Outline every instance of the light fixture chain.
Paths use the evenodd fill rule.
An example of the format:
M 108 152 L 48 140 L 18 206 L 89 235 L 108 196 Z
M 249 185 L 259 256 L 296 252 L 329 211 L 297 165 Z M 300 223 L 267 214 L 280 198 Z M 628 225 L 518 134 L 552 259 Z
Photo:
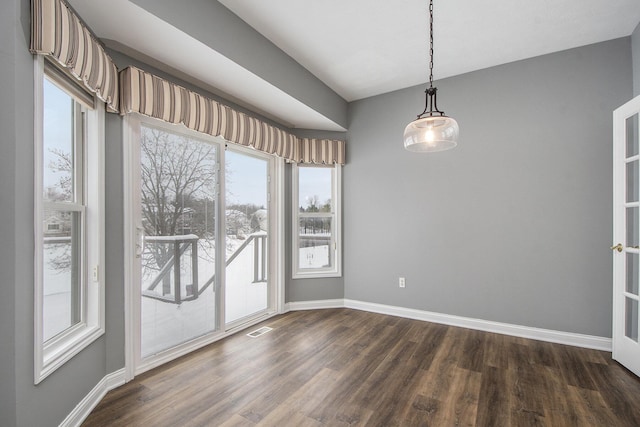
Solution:
M 430 61 L 429 65 L 430 71 L 429 79 L 430 87 L 433 87 L 433 69 L 434 63 L 433 59 L 434 55 L 433 40 L 433 0 L 430 0 L 429 10 L 430 16 L 430 52 L 429 50 L 430 57 Z

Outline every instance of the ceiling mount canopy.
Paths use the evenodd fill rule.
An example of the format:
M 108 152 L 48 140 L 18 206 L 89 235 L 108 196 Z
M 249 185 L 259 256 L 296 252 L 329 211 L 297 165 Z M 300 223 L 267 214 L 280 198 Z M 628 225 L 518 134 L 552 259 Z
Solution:
M 434 54 L 433 43 L 433 0 L 430 0 L 429 6 L 430 24 L 430 37 L 429 54 L 430 58 L 429 67 L 429 87 L 425 90 L 426 98 L 424 111 L 418 115 L 416 120 L 407 125 L 404 132 L 404 146 L 408 151 L 417 152 L 435 152 L 447 150 L 453 148 L 457 145 L 459 130 L 457 122 L 452 118 L 445 115 L 444 111 L 439 110 L 437 106 L 437 88 L 433 87 L 433 58 Z

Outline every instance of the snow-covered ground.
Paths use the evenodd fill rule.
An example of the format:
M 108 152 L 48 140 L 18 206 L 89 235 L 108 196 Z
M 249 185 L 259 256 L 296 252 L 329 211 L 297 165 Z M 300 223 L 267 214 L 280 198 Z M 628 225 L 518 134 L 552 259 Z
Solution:
M 43 255 L 43 339 L 47 340 L 71 326 L 71 274 L 70 269 L 66 269 L 54 268 L 55 261 L 65 257 L 70 249 L 71 243 L 51 243 L 44 246 Z
M 182 343 L 215 330 L 216 308 L 214 286 L 209 286 L 197 299 L 176 304 L 145 297 L 141 300 L 142 324 L 142 355 L 148 356 Z M 229 323 L 267 308 L 268 302 L 267 282 L 254 282 L 254 246 L 257 240 L 252 240 L 227 267 L 226 276 L 225 321 Z M 67 248 L 60 244 L 44 246 L 44 337 L 48 339 L 70 326 L 71 275 L 69 269 L 56 269 L 51 267 L 51 261 L 62 255 Z M 198 252 L 198 274 L 199 290 L 213 276 L 215 269 L 213 242 L 200 238 Z M 327 245 L 299 249 L 301 262 L 312 260 L 315 265 L 325 265 L 328 261 Z M 186 285 L 191 284 L 191 253 L 188 249 L 181 258 L 182 266 L 181 270 L 182 294 L 186 294 Z M 145 291 L 157 274 L 157 270 L 143 269 L 141 289 Z M 246 240 L 242 239 L 229 238 L 227 242 L 227 259 Z M 162 283 L 155 288 L 160 291 Z
M 216 308 L 214 286 L 209 286 L 197 299 L 176 304 L 143 297 L 142 302 L 142 356 L 148 356 L 182 343 L 215 330 Z M 229 323 L 267 308 L 267 282 L 253 283 L 254 273 L 254 245 L 257 240 L 252 240 L 227 267 L 226 276 L 225 321 Z M 198 281 L 200 290 L 215 272 L 215 263 L 211 256 L 214 252 L 214 242 L 201 239 L 199 243 Z M 186 291 L 185 285 L 191 283 L 191 253 L 188 249 L 181 258 L 182 268 L 181 278 L 183 296 Z M 245 239 L 227 238 L 227 257 L 232 255 Z M 157 273 L 158 272 L 143 272 L 142 290 L 147 288 Z M 157 288 L 161 288 L 161 283 Z

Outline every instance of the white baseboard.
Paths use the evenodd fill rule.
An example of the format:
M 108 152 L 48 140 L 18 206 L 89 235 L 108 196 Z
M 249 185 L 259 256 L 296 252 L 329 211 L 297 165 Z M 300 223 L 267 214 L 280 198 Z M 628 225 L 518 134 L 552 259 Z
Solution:
M 97 405 L 108 392 L 124 384 L 125 382 L 125 370 L 124 368 L 107 375 L 93 388 L 64 420 L 60 425 L 60 427 L 79 427 Z
M 464 317 L 420 310 L 348 299 L 334 299 L 330 300 L 324 300 L 297 302 L 291 302 L 286 304 L 287 311 L 304 310 L 342 307 L 424 321 L 513 336 L 549 342 L 611 352 L 612 348 L 612 342 L 610 338 L 572 333 L 504 323 Z
M 339 308 L 345 308 L 345 299 L 332 299 L 330 300 L 303 301 L 299 302 L 290 302 L 285 304 L 285 311 L 313 310 L 314 309 Z

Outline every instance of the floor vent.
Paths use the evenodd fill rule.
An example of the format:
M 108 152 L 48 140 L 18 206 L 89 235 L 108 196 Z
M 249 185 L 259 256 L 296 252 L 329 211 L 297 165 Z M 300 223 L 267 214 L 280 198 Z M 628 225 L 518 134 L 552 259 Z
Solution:
M 274 328 L 266 327 L 266 326 L 258 329 L 247 334 L 247 336 L 254 338 L 258 337 L 272 330 Z

